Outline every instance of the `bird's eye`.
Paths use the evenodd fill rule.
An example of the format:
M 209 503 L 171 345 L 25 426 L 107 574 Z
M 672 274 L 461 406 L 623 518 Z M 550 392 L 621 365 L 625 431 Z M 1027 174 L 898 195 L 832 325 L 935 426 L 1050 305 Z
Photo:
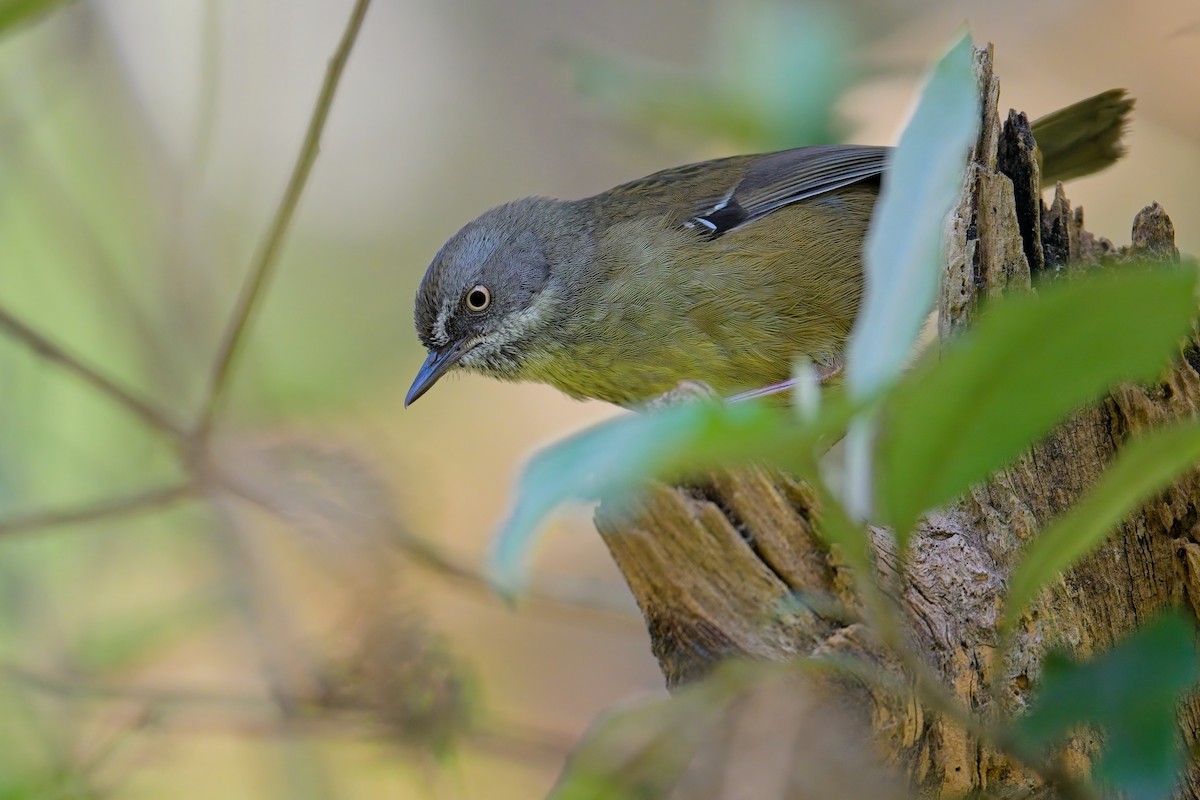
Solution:
M 491 294 L 488 288 L 482 285 L 476 285 L 467 294 L 465 300 L 466 307 L 471 311 L 476 313 L 481 312 L 487 309 L 491 302 Z

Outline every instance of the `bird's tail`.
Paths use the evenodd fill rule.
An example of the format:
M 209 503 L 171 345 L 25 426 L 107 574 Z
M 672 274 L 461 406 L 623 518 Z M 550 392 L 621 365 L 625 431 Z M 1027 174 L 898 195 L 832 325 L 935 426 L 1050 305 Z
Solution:
M 1121 140 L 1127 126 L 1135 100 L 1123 89 L 1112 89 L 1081 101 L 1035 120 L 1031 126 L 1041 158 L 1042 186 L 1091 174 L 1107 168 L 1124 155 L 1125 148 Z

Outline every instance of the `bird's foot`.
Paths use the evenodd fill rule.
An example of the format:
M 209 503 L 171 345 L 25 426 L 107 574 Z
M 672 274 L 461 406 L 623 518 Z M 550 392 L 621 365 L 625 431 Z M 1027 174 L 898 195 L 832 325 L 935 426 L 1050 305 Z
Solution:
M 792 390 L 797 385 L 799 378 L 794 377 L 785 381 L 759 388 L 739 393 L 728 398 L 727 402 L 737 402 L 755 398 L 768 396 Z M 824 384 L 839 374 L 843 367 L 840 357 L 834 356 L 824 363 L 809 364 L 814 368 L 817 383 Z
M 700 381 L 686 380 L 680 382 L 671 390 L 647 402 L 644 407 L 647 412 L 676 405 L 693 400 L 709 400 L 718 399 L 718 396 L 709 385 Z

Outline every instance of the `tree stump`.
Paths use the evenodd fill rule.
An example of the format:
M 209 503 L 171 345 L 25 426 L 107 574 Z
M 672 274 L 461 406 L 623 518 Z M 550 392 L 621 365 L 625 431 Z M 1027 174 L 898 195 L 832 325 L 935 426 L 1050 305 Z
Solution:
M 1200 399 L 1200 340 L 1193 336 L 1159 384 L 1119 387 L 1097 405 L 1075 414 L 1013 464 L 953 504 L 926 517 L 914 535 L 908 565 L 901 576 L 891 532 L 873 528 L 873 557 L 884 586 L 894 586 L 912 644 L 961 702 L 980 713 L 1021 713 L 1040 674 L 1040 664 L 1049 647 L 1065 647 L 1082 657 L 1105 649 L 1166 606 L 1187 604 L 1200 613 L 1200 472 L 1193 471 L 1126 521 L 1101 548 L 1043 593 L 1019 621 L 1008 661 L 996 664 L 997 624 L 1009 573 L 1029 539 L 1091 487 L 1127 437 L 1197 410 Z M 832 598 L 829 608 L 857 609 L 861 604 L 843 564 L 814 531 L 820 511 L 805 485 L 770 469 L 756 468 L 719 472 L 685 486 L 652 485 L 637 501 L 599 506 L 596 524 L 639 603 L 669 688 L 703 676 L 720 659 L 733 656 L 782 661 L 801 655 L 844 654 L 866 659 L 911 686 L 911 678 L 862 623 L 819 607 L 788 602 L 797 595 Z M 1145 208 L 1134 221 L 1132 245 L 1119 251 L 1084 230 L 1081 210 L 1072 211 L 1060 183 L 1050 208 L 1043 206 L 1029 125 L 1022 114 L 1010 113 L 1002 127 L 990 46 L 976 52 L 976 69 L 984 99 L 981 131 L 972 150 L 960 203 L 948 219 L 938 330 L 943 341 L 969 326 L 979 306 L 1002 292 L 1028 290 L 1032 280 L 1052 280 L 1060 271 L 1086 268 L 1101 256 L 1119 261 L 1178 259 L 1170 220 L 1157 204 Z M 902 770 L 924 795 L 1018 791 L 1049 794 L 1039 778 L 923 704 L 915 691 L 903 696 L 865 681 L 841 680 L 843 699 L 868 718 L 877 750 L 885 762 Z M 1093 736 L 1080 734 L 1068 745 L 1068 765 L 1086 770 L 1098 746 Z M 1193 748 L 1200 733 L 1200 700 L 1184 702 L 1180 716 L 1183 739 Z M 1200 773 L 1191 769 L 1180 795 L 1200 798 Z

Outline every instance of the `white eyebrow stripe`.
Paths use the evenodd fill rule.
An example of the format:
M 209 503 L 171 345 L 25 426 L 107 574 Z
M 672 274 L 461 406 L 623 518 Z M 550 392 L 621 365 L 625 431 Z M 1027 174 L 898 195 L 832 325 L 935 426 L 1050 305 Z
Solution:
M 443 347 L 449 343 L 449 336 L 447 330 L 447 326 L 451 309 L 449 302 L 445 302 L 440 309 L 436 320 L 431 331 L 431 339 L 436 347 Z

